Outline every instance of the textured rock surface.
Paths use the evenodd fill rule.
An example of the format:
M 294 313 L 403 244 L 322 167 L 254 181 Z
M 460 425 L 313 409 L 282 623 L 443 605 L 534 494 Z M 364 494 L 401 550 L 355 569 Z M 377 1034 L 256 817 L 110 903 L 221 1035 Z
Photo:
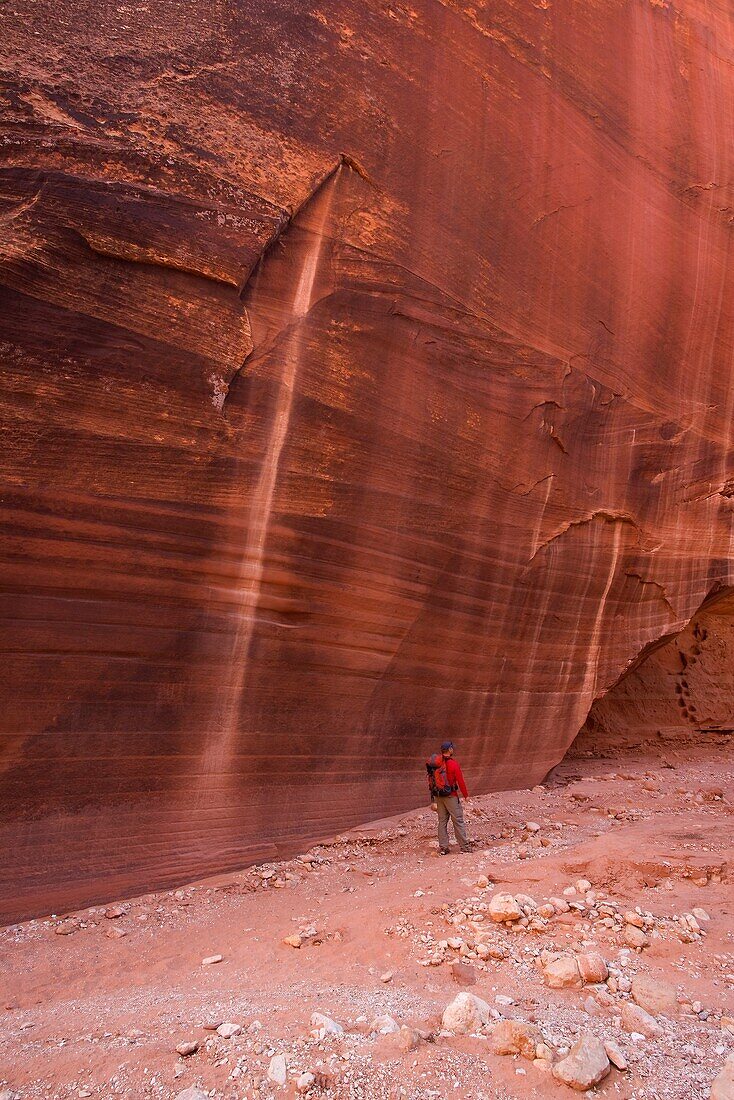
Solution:
M 712 600 L 701 609 L 681 633 L 657 648 L 595 704 L 579 737 L 575 749 L 600 754 L 610 747 L 617 749 L 624 740 L 638 741 L 642 738 L 660 735 L 672 742 L 688 737 L 698 738 L 700 732 L 730 734 L 734 724 L 734 597 L 725 596 Z
M 534 783 L 561 757 L 599 696 L 648 643 L 682 628 L 713 587 L 729 583 L 732 492 L 732 163 L 725 155 L 734 105 L 734 29 L 728 0 L 668 0 L 381 4 L 339 0 L 299 11 L 283 0 L 244 13 L 220 2 L 131 6 L 8 1 L 2 7 L 4 79 L 0 192 L 2 572 L 4 696 L 0 710 L 0 918 L 62 907 L 268 857 L 351 823 L 417 804 L 425 795 L 417 762 L 448 729 L 461 739 L 462 762 L 474 789 Z M 381 775 L 364 764 L 378 749 L 387 759 Z
M 610 1073 L 610 1062 L 602 1042 L 591 1033 L 583 1033 L 572 1048 L 568 1056 L 553 1066 L 553 1076 L 577 1091 L 584 1091 L 591 1088 Z

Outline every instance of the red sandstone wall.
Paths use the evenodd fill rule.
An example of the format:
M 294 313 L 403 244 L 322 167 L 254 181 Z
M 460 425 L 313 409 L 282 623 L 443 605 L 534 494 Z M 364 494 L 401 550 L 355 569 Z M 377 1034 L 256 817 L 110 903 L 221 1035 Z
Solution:
M 714 584 L 730 582 L 733 291 L 731 119 L 734 115 L 734 17 L 727 0 L 496 0 L 489 4 L 334 2 L 91 4 L 6 2 L 0 14 L 4 58 L 0 257 L 3 688 L 0 722 L 0 917 L 50 909 L 237 865 L 366 818 L 410 807 L 423 797 L 420 759 L 446 732 L 455 736 L 475 788 L 534 783 L 562 756 L 598 696 L 649 641 L 682 626 Z

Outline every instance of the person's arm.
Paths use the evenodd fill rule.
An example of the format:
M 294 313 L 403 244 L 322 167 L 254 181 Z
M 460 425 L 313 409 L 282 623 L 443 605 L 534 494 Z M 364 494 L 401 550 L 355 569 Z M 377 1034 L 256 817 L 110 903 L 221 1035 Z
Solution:
M 456 781 L 462 795 L 466 800 L 469 797 L 462 771 L 460 766 L 456 761 L 452 761 L 454 764 Z

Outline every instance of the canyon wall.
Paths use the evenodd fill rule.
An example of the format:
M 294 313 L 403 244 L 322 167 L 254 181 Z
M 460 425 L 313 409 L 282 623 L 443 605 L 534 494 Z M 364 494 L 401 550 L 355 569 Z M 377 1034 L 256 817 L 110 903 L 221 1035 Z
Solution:
M 7 920 L 184 880 L 283 853 L 356 822 L 417 806 L 425 796 L 422 758 L 452 735 L 473 790 L 534 784 L 565 754 L 593 704 L 648 644 L 682 629 L 708 594 L 732 582 L 732 428 L 734 15 L 728 0 L 413 0 L 127 3 L 3 3 L 0 237 L 2 705 L 0 709 L 0 917 Z

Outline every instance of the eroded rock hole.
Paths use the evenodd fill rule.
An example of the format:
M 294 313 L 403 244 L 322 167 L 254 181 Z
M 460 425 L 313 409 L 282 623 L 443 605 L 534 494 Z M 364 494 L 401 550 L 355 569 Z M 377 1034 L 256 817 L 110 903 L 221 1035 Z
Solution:
M 652 741 L 666 745 L 711 737 L 728 739 L 734 726 L 734 589 L 730 588 L 716 593 L 704 602 L 689 623 L 678 635 L 650 647 L 647 654 L 594 704 L 568 755 L 612 756 L 625 747 Z

